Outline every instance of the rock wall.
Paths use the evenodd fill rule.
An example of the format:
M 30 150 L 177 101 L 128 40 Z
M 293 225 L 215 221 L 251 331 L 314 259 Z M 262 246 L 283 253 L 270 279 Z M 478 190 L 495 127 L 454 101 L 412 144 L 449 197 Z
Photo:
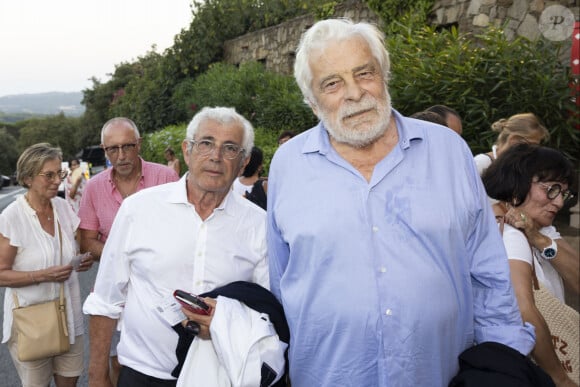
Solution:
M 307 15 L 285 22 L 281 24 L 235 38 L 226 42 L 224 46 L 224 61 L 237 65 L 249 61 L 258 61 L 264 63 L 267 69 L 279 73 L 292 74 L 293 70 L 295 51 L 302 34 L 316 22 L 314 15 Z M 355 21 L 364 21 L 374 23 L 380 23 L 379 19 L 366 5 L 359 1 L 351 1 L 342 6 L 337 6 L 334 15 L 338 17 L 347 17 Z
M 455 25 L 463 32 L 479 32 L 490 25 L 503 26 L 506 34 L 511 39 L 517 36 L 521 36 L 534 40 L 551 33 L 555 36 L 562 24 L 570 22 L 570 18 L 578 20 L 579 11 L 578 0 L 549 1 L 545 0 L 436 0 L 430 18 L 432 24 L 443 27 Z M 315 23 L 315 16 L 308 15 L 291 20 L 281 24 L 248 34 L 226 42 L 224 46 L 224 61 L 237 65 L 249 61 L 258 61 L 264 63 L 267 69 L 284 74 L 292 74 L 294 62 L 294 53 L 302 33 Z M 348 17 L 356 21 L 365 21 L 379 24 L 381 20 L 360 0 L 351 0 L 336 8 L 334 17 Z M 542 19 L 542 13 L 549 7 L 554 5 L 562 6 L 555 8 L 559 11 L 547 18 Z M 571 44 L 571 38 L 567 37 L 567 41 Z
M 560 27 L 559 23 L 565 21 L 559 18 L 565 16 L 578 17 L 579 8 L 577 0 L 546 1 L 542 0 L 437 0 L 434 5 L 432 23 L 439 25 L 457 24 L 460 31 L 469 31 L 478 32 L 491 25 L 498 26 L 504 26 L 504 31 L 510 39 L 520 36 L 533 40 L 540 38 L 543 29 L 551 29 L 555 26 Z M 559 5 L 568 9 L 569 13 L 561 13 L 559 8 L 554 9 L 555 13 L 548 17 L 548 21 L 554 24 L 547 24 L 540 18 L 543 12 L 552 5 Z

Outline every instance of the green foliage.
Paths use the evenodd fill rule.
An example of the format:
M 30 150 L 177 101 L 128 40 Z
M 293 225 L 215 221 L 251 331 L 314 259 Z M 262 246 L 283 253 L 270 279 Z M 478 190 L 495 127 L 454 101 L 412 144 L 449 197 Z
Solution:
M 42 142 L 49 142 L 53 145 L 61 148 L 64 160 L 74 157 L 82 145 L 78 142 L 78 135 L 80 127 L 80 118 L 67 117 L 61 114 L 44 118 L 37 118 L 29 120 L 23 122 L 20 131 L 20 135 L 17 141 L 17 149 L 22 150 L 31 145 Z
M 174 45 L 162 54 L 156 53 L 154 49 L 133 63 L 124 63 L 117 66 L 109 82 L 103 83 L 93 78 L 93 89 L 84 90 L 86 111 L 83 122 L 83 137 L 86 143 L 98 143 L 100 128 L 105 121 L 114 116 L 126 116 L 132 118 L 143 132 L 153 131 L 168 125 L 176 124 L 186 121 L 192 114 L 185 106 L 183 97 L 193 79 L 207 70 L 211 63 L 221 61 L 223 54 L 223 43 L 229 39 L 270 26 L 275 25 L 316 8 L 320 2 L 316 0 L 208 0 L 193 2 L 192 9 L 193 19 L 189 28 L 183 30 L 175 37 Z
M 181 171 L 183 175 L 186 171 L 187 167 L 184 162 L 183 155 L 181 151 L 181 145 L 186 133 L 186 124 L 169 126 L 154 133 L 149 133 L 144 135 L 141 149 L 141 156 L 146 160 L 156 162 L 162 164 L 167 164 L 164 156 L 164 152 L 167 147 L 171 146 L 180 160 L 182 166 Z M 264 154 L 264 171 L 263 175 L 267 176 L 268 169 L 271 159 L 277 148 L 277 138 L 279 133 L 265 128 L 257 127 L 255 130 L 255 146 L 261 148 Z
M 181 150 L 181 145 L 186 133 L 186 127 L 185 123 L 180 125 L 172 125 L 155 132 L 142 135 L 143 139 L 141 149 L 141 156 L 146 160 L 163 164 L 167 163 L 164 156 L 164 151 L 168 146 L 172 147 L 175 152 L 176 157 L 180 159 L 181 167 L 181 174 L 185 172 L 186 168 Z
M 153 131 L 170 124 L 174 124 L 181 121 L 176 115 L 176 109 L 171 100 L 172 91 L 178 81 L 166 66 L 166 58 L 152 50 L 145 56 L 140 58 L 136 66 L 138 76 L 130 77 L 120 93 L 113 100 L 110 106 L 110 115 L 130 117 L 137 125 L 142 133 Z
M 392 62 L 390 90 L 394 106 L 404 114 L 409 115 L 434 104 L 444 104 L 454 108 L 463 116 L 464 136 L 474 153 L 488 151 L 495 140 L 495 134 L 490 131 L 491 124 L 497 120 L 522 112 L 533 112 L 541 118 L 552 134 L 550 145 L 563 151 L 572 158 L 579 159 L 579 134 L 573 127 L 569 113 L 573 107 L 571 103 L 567 69 L 562 67 L 559 60 L 560 45 L 542 40 L 533 42 L 523 38 L 509 41 L 500 29 L 491 28 L 479 36 L 460 35 L 456 30 L 437 32 L 433 28 L 426 27 L 419 30 L 397 35 L 387 39 Z
M 239 69 L 232 65 L 218 63 L 211 66 L 207 72 L 201 75 L 193 81 L 180 85 L 180 94 L 186 96 L 184 108 L 190 110 L 190 117 L 194 112 L 191 107 L 196 111 L 205 106 L 224 106 L 235 107 L 238 112 L 251 121 L 254 126 L 264 127 L 274 131 L 285 130 L 302 131 L 314 125 L 316 120 L 310 109 L 304 104 L 302 96 L 292 77 L 281 75 L 266 71 L 260 63 L 244 63 Z
M 17 145 L 16 140 L 8 131 L 4 126 L 0 130 L 0 173 L 6 175 L 11 175 L 16 168 L 16 163 L 19 153 L 17 149 Z
M 272 158 L 274 154 L 278 147 L 277 139 L 278 139 L 279 132 L 273 131 L 267 128 L 259 127 L 255 127 L 255 146 L 259 147 L 263 152 L 263 158 L 264 156 L 263 165 L 264 169 L 262 175 L 263 176 L 268 176 L 269 166 Z
M 428 16 L 434 4 L 435 0 L 365 0 L 366 5 L 377 14 L 383 22 L 385 31 L 388 36 L 395 35 L 406 29 L 425 25 Z

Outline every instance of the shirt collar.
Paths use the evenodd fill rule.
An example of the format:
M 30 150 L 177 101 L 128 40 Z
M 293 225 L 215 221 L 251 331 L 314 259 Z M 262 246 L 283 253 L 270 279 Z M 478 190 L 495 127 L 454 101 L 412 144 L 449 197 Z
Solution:
M 398 144 L 402 149 L 406 149 L 410 147 L 412 140 L 419 139 L 423 139 L 425 134 L 425 130 L 423 127 L 416 125 L 407 125 L 406 117 L 402 116 L 397 110 L 392 109 L 392 114 L 395 120 L 399 136 Z M 311 153 L 316 152 L 325 155 L 329 152 L 331 146 L 328 133 L 322 121 L 310 131 L 301 151 L 304 153 Z
M 167 197 L 167 201 L 171 203 L 180 203 L 184 204 L 193 205 L 188 201 L 187 194 L 187 178 L 190 172 L 187 172 L 181 177 L 179 181 L 175 183 L 172 190 Z M 222 201 L 214 211 L 222 211 L 226 214 L 230 216 L 235 216 L 235 206 L 233 203 L 235 199 L 233 198 L 234 192 L 230 189 L 225 197 Z

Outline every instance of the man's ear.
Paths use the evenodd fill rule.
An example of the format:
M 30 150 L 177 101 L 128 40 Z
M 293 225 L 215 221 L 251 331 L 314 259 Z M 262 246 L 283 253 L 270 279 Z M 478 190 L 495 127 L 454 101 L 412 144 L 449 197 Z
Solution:
M 318 113 L 319 110 L 316 104 L 312 100 L 308 99 L 308 104 L 313 112 L 319 119 L 320 117 Z
M 189 140 L 183 140 L 181 145 L 183 157 L 186 164 L 189 164 L 188 160 L 190 155 L 190 151 L 188 151 Z
M 245 168 L 248 164 L 250 160 L 251 156 L 251 154 L 246 157 L 246 158 L 242 160 L 241 166 L 237 176 L 240 177 L 242 174 Z

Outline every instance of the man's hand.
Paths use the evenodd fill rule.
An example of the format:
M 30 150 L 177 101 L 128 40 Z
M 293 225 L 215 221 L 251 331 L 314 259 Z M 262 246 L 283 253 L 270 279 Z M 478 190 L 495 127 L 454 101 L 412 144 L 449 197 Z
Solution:
M 200 327 L 199 333 L 196 335 L 199 337 L 206 340 L 211 339 L 211 337 L 209 329 L 217 303 L 215 299 L 209 298 L 203 298 L 204 302 L 211 307 L 210 315 L 204 315 L 195 313 L 188 310 L 184 308 L 182 308 L 183 313 L 185 314 L 188 320 L 184 320 L 183 324 L 186 325 L 188 321 L 192 321 L 197 323 Z

